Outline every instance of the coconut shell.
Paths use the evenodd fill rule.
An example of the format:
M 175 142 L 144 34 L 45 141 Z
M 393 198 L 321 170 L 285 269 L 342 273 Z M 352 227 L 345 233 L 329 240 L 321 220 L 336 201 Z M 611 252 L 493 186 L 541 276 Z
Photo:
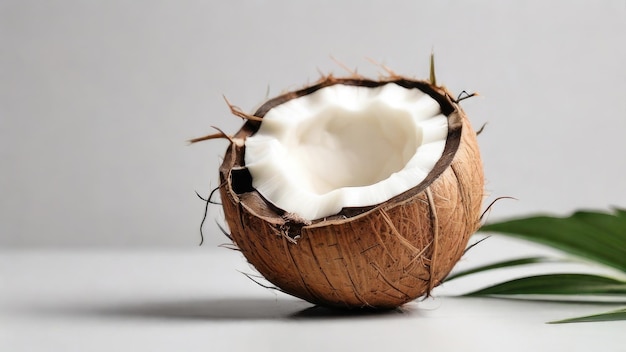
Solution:
M 376 81 L 363 79 L 327 77 L 316 84 L 275 98 L 262 105 L 245 124 L 233 137 L 219 171 L 221 180 L 220 193 L 226 220 L 233 240 L 246 258 L 267 280 L 284 292 L 319 305 L 344 308 L 394 308 L 427 294 L 446 277 L 464 252 L 470 236 L 478 229 L 483 196 L 484 182 L 483 169 L 475 134 L 465 114 L 445 88 L 432 85 L 428 82 L 398 78 Z M 270 204 L 252 186 L 251 177 L 244 164 L 245 143 L 238 143 L 257 131 L 266 112 L 275 106 L 334 84 L 340 84 L 376 87 L 391 82 L 409 88 L 418 88 L 431 96 L 440 104 L 442 113 L 448 117 L 449 129 L 443 156 L 424 181 L 417 186 L 381 204 L 358 208 L 344 208 L 338 215 L 312 221 L 305 221 Z

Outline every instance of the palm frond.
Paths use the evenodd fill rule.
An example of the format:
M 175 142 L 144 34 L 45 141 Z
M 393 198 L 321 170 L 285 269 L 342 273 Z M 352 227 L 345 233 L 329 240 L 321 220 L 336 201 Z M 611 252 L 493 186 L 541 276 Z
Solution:
M 509 236 L 544 245 L 568 254 L 590 264 L 615 269 L 626 276 L 626 209 L 617 208 L 610 212 L 578 211 L 567 217 L 556 217 L 543 215 L 514 219 L 482 226 L 480 231 Z M 591 297 L 608 296 L 626 301 L 626 279 L 590 274 L 560 273 L 524 277 L 500 283 L 465 294 L 467 296 L 482 296 L 513 297 L 521 295 L 527 297 L 542 297 L 551 296 L 558 300 L 564 295 L 574 297 Z M 449 276 L 446 281 L 457 279 L 464 276 L 492 270 L 524 265 L 564 261 L 560 258 L 538 257 L 529 257 L 503 261 L 469 269 Z M 626 320 L 626 307 L 616 310 L 597 314 L 554 321 L 549 323 L 564 323 Z M 597 300 L 604 303 L 607 301 Z

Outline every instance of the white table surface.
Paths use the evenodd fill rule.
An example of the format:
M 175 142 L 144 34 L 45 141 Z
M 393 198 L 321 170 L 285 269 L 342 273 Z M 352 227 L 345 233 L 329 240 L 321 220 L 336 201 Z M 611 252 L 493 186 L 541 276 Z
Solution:
M 438 289 L 436 298 L 408 304 L 399 310 L 379 314 L 359 315 L 341 315 L 257 285 L 238 271 L 254 273 L 239 253 L 225 249 L 192 248 L 176 250 L 0 250 L 0 351 L 14 352 L 27 351 L 375 351 L 626 351 L 626 322 L 617 322 L 550 325 L 547 321 L 610 309 L 614 306 L 575 303 L 571 304 L 447 296 L 450 286 Z

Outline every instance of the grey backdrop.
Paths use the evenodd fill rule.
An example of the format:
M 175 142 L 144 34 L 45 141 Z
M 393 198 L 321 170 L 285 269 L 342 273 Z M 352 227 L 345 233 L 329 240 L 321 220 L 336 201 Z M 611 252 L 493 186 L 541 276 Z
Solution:
M 382 62 L 401 74 L 425 78 L 428 73 L 428 54 L 435 48 L 439 81 L 454 91 L 479 91 L 482 96 L 462 103 L 476 126 L 489 122 L 480 139 L 491 196 L 515 196 L 519 201 L 502 201 L 492 210 L 491 219 L 537 212 L 565 214 L 579 207 L 605 209 L 612 205 L 626 206 L 626 98 L 626 1 L 320 1 L 39 1 L 5 0 L 0 3 L 0 246 L 196 246 L 199 241 L 198 227 L 205 207 L 193 192 L 204 194 L 217 183 L 216 170 L 227 143 L 215 140 L 188 147 L 186 139 L 211 132 L 211 124 L 233 133 L 242 122 L 229 114 L 221 94 L 245 110 L 251 110 L 269 94 L 274 95 L 318 78 L 319 72 L 345 73 L 330 57 L 374 78 L 381 70 L 366 59 Z M 213 222 L 223 217 L 219 208 L 211 207 L 206 231 L 209 248 L 224 241 Z

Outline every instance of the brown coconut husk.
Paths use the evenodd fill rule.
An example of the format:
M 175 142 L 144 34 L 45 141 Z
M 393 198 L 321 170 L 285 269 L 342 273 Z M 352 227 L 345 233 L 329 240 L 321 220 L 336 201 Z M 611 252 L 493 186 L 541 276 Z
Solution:
M 220 191 L 225 217 L 235 243 L 250 263 L 269 281 L 285 292 L 315 304 L 344 308 L 394 308 L 427 294 L 445 278 L 462 255 L 470 237 L 478 228 L 484 185 L 483 169 L 474 131 L 464 113 L 445 88 L 426 82 L 394 76 L 388 79 L 376 80 L 326 77 L 314 85 L 276 97 L 261 106 L 234 136 L 230 137 L 231 142 L 219 171 L 221 184 Z M 275 207 L 261 196 L 252 186 L 252 179 L 244 164 L 245 139 L 257 131 L 265 114 L 275 106 L 335 84 L 377 87 L 391 82 L 409 88 L 417 88 L 428 94 L 440 104 L 442 113 L 448 117 L 449 130 L 443 155 L 424 181 L 417 186 L 383 203 L 367 207 L 345 208 L 339 213 L 328 218 L 306 221 Z M 247 117 L 238 110 L 237 116 Z

